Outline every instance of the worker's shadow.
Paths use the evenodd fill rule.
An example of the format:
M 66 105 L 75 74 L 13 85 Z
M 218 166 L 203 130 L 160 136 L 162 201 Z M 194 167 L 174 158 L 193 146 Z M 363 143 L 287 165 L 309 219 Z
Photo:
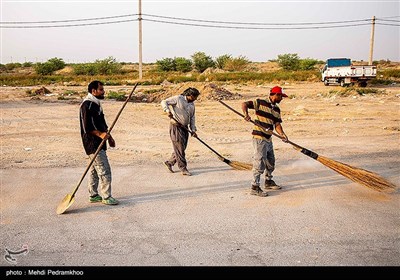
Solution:
M 228 171 L 235 170 L 229 167 L 222 166 L 220 167 L 198 167 L 191 169 L 191 172 L 193 176 L 202 174 L 207 173 L 217 172 L 224 171 Z
M 250 179 L 231 182 L 224 181 L 220 183 L 212 184 L 206 184 L 201 186 L 187 187 L 184 188 L 180 187 L 153 192 L 131 195 L 119 198 L 120 204 L 115 206 L 106 206 L 99 203 L 94 204 L 89 207 L 69 210 L 69 214 L 77 214 L 85 212 L 103 211 L 109 207 L 110 210 L 116 207 L 134 204 L 158 201 L 173 200 L 184 198 L 200 196 L 204 194 L 208 194 L 225 192 L 228 195 L 235 191 L 242 190 L 248 194 L 250 193 L 249 181 Z M 282 186 L 282 190 L 268 191 L 268 196 L 275 196 L 287 192 L 292 192 L 301 191 L 307 189 L 312 189 L 343 186 L 351 184 L 357 184 L 329 169 L 325 170 L 311 170 L 303 172 L 294 172 L 281 176 L 277 175 L 273 178 L 278 184 Z M 196 168 L 192 170 L 194 175 L 202 173 L 233 170 L 227 167 L 206 168 Z M 263 186 L 264 175 L 262 175 L 261 187 Z M 248 174 L 251 179 L 251 173 L 242 173 Z
M 244 181 L 230 182 L 228 185 L 225 181 L 217 184 L 207 184 L 202 186 L 198 186 L 186 188 L 182 188 L 180 187 L 172 189 L 162 190 L 164 191 L 149 192 L 141 194 L 136 194 L 118 198 L 120 203 L 118 205 L 110 206 L 102 205 L 102 203 L 97 203 L 85 208 L 80 208 L 69 210 L 68 213 L 73 214 L 78 214 L 88 212 L 103 211 L 107 209 L 112 209 L 125 206 L 132 204 L 144 203 L 148 202 L 163 201 L 174 200 L 191 197 L 195 197 L 206 194 L 219 193 L 224 192 L 228 193 L 234 190 L 246 189 L 250 190 L 249 186 L 249 180 Z

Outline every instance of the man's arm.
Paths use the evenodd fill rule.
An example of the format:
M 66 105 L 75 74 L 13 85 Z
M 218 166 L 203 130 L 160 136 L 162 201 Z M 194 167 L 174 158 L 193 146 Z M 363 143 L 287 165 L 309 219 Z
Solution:
M 102 132 L 98 130 L 94 130 L 89 133 L 91 134 L 101 138 L 102 139 L 107 139 L 110 146 L 110 147 L 114 147 L 116 146 L 115 141 L 111 135 L 106 132 Z
M 286 134 L 284 133 L 283 128 L 281 124 L 282 123 L 276 123 L 275 125 L 275 129 L 282 138 L 282 141 L 287 142 L 288 140 L 288 138 Z
M 99 137 L 102 139 L 109 138 L 110 135 L 106 133 L 108 132 L 102 132 L 98 130 L 94 130 L 90 131 L 91 132 L 89 133 L 93 135 Z
M 243 102 L 241 108 L 242 106 L 242 110 L 244 114 L 244 118 L 246 121 L 250 121 L 251 119 L 248 112 L 249 107 L 249 103 L 252 101 L 247 101 L 249 102 Z
M 180 96 L 174 96 L 169 98 L 168 98 L 161 101 L 161 106 L 163 110 L 163 111 L 167 113 L 169 118 L 172 118 L 173 116 L 173 115 L 169 108 L 170 105 L 176 105 L 178 100 L 178 97 Z
M 196 134 L 197 129 L 195 125 L 195 106 L 193 109 L 193 112 L 190 118 L 190 123 L 189 125 L 192 133 L 190 134 L 194 137 L 197 137 L 197 132 Z

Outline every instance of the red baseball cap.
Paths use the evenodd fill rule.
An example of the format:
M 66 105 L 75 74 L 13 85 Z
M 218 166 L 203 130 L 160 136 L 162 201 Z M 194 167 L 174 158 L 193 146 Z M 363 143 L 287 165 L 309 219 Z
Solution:
M 271 88 L 270 93 L 272 95 L 276 94 L 277 95 L 282 95 L 284 97 L 289 97 L 284 93 L 282 88 L 278 86 L 274 86 L 276 87 Z

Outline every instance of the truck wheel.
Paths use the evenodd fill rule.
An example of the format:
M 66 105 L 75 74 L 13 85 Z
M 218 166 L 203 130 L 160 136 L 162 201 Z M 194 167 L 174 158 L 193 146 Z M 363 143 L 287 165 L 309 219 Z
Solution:
M 363 81 L 364 82 L 360 82 L 359 85 L 361 87 L 366 87 L 367 86 L 367 82 Z
M 346 85 L 344 80 L 343 78 L 340 82 L 340 86 L 343 87 L 347 86 Z
M 324 80 L 324 85 L 327 86 L 329 86 L 329 83 L 327 79 Z

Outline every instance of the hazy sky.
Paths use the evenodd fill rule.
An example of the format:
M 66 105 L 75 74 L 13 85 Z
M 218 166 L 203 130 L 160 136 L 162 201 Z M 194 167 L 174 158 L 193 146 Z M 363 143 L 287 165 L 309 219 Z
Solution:
M 202 0 L 162 1 L 142 0 L 143 57 L 143 62 L 153 62 L 163 58 L 184 57 L 189 58 L 195 52 L 202 51 L 214 58 L 227 53 L 235 57 L 242 55 L 253 61 L 259 62 L 276 59 L 279 54 L 296 53 L 302 58 L 311 58 L 325 60 L 330 57 L 346 57 L 356 60 L 368 61 L 370 48 L 371 25 L 369 21 L 361 22 L 347 22 L 350 21 L 377 18 L 391 21 L 376 21 L 394 25 L 375 25 L 374 60 L 387 59 L 400 62 L 400 0 L 394 1 L 330 1 L 326 0 L 312 1 L 223 1 L 219 0 L 209 1 Z M 1 44 L 1 63 L 20 62 L 44 62 L 53 57 L 63 58 L 66 63 L 91 62 L 111 56 L 122 62 L 138 62 L 138 52 L 139 25 L 138 21 L 86 26 L 41 28 L 0 28 Z M 0 0 L 1 18 L 2 26 L 32 26 L 49 24 L 5 24 L 5 22 L 22 22 L 59 21 L 111 17 L 138 13 L 138 0 L 124 1 L 56 1 L 36 1 Z M 320 23 L 316 25 L 255 25 L 223 24 L 230 27 L 261 28 L 265 29 L 247 29 L 203 27 L 155 22 L 148 19 L 202 25 L 223 25 L 215 22 L 194 22 L 158 17 L 152 17 L 147 15 L 222 22 L 291 24 L 296 23 Z M 264 28 L 322 27 L 332 25 L 343 25 L 343 23 L 325 24 L 325 22 L 344 22 L 349 25 L 368 23 L 360 26 L 311 29 L 291 29 L 269 30 Z M 90 20 L 52 23 L 49 25 L 64 25 L 103 22 Z M 137 16 L 107 19 L 109 21 L 136 20 Z

